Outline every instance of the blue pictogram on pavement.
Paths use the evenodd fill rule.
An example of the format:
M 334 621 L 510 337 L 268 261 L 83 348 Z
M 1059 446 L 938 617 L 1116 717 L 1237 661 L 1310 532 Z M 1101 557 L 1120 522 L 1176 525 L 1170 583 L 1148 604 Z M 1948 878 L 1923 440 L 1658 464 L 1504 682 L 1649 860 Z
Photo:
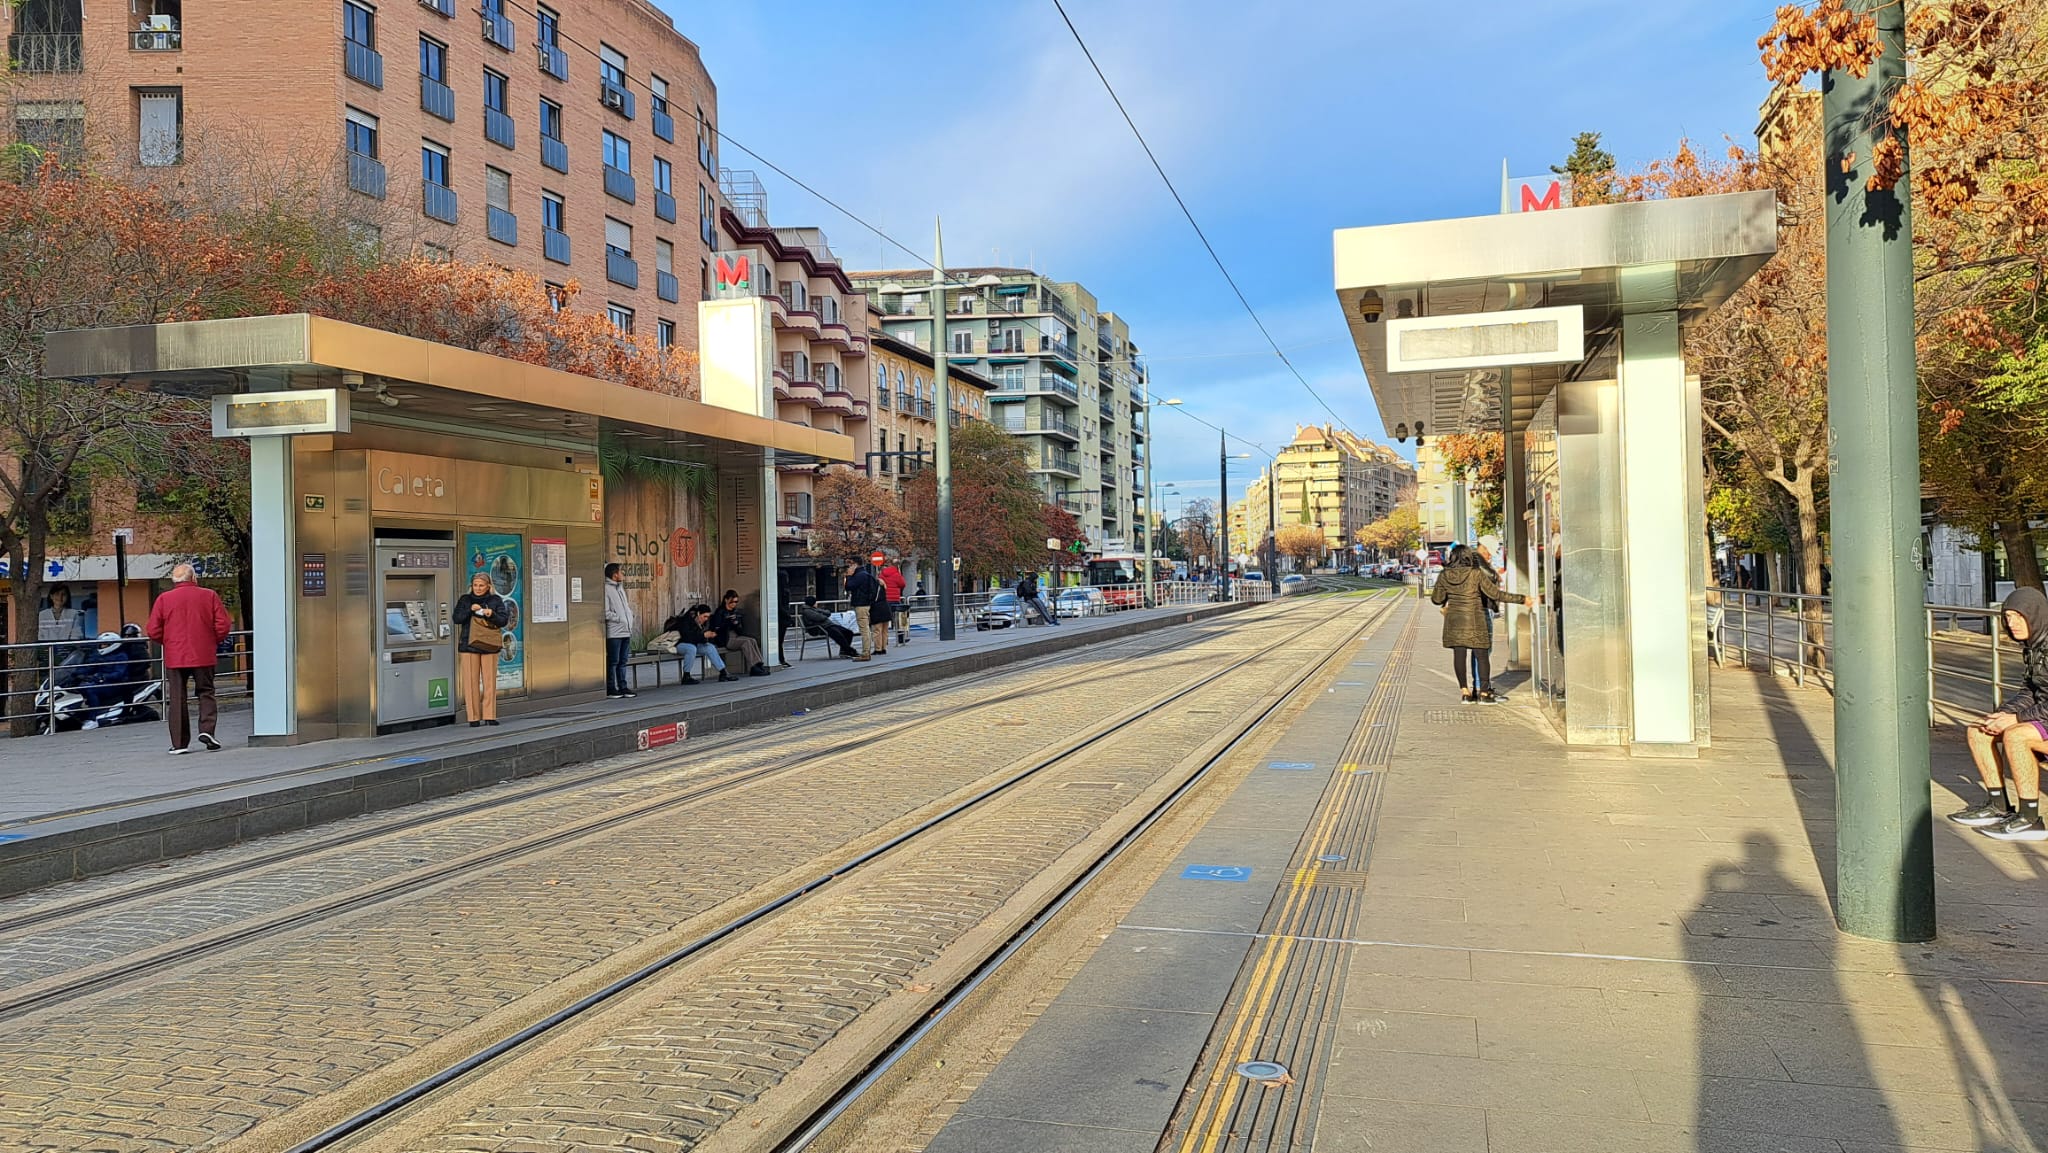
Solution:
M 1185 867 L 1181 875 L 1182 879 L 1241 882 L 1248 881 L 1254 871 L 1251 867 L 1227 865 L 1210 865 L 1192 864 Z
M 1268 763 L 1267 767 L 1274 770 L 1297 771 L 1312 770 L 1316 768 L 1316 762 L 1288 761 L 1276 761 Z

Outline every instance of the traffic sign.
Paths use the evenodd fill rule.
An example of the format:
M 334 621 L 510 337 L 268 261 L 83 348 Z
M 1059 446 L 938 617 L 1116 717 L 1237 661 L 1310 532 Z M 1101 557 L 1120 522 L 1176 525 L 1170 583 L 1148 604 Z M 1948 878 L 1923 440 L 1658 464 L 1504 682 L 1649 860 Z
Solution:
M 886 562 L 886 554 L 879 550 L 872 552 L 870 558 L 870 562 L 875 565 L 880 565 Z

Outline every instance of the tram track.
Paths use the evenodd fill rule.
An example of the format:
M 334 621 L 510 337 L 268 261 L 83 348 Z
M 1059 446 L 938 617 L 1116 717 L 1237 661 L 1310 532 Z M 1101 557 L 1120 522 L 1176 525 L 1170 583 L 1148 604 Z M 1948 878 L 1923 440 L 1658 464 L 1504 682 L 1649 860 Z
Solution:
M 576 1001 L 507 1034 L 289 1147 L 291 1153 L 371 1147 L 390 1124 L 412 1117 L 448 1093 L 473 1084 L 542 1039 L 581 1024 L 678 967 L 728 947 L 801 902 L 835 891 L 834 886 L 868 874 L 879 860 L 902 857 L 915 843 L 930 840 L 1002 799 L 1025 795 L 1030 785 L 1050 781 L 1055 770 L 1075 768 L 1080 756 L 1144 722 L 1162 722 L 1179 706 L 1191 714 L 1217 711 L 1183 706 L 1183 700 L 1224 681 L 1357 611 L 1353 600 L 1277 641 L 1140 702 L 1067 739 L 1031 762 L 877 844 L 835 862 L 788 889 L 651 960 Z M 1126 827 L 1110 830 L 1114 839 L 1038 905 L 1026 921 L 995 942 L 990 953 L 939 996 L 936 1003 L 855 1067 L 821 1104 L 788 1118 L 780 1133 L 754 1129 L 748 1141 L 793 1151 L 807 1146 L 1046 925 L 1164 815 L 1328 671 L 1364 635 L 1387 619 L 1400 601 L 1386 597 L 1360 621 L 1344 628 L 1335 640 L 1321 643 L 1321 654 L 1247 707 L 1231 714 L 1221 733 L 1207 740 L 1151 790 L 1166 790 Z
M 122 958 L 95 963 L 61 975 L 33 980 L 0 994 L 0 1025 L 244 946 L 431 889 L 526 858 L 554 851 L 663 814 L 672 814 L 785 775 L 828 770 L 832 763 L 865 754 L 895 739 L 958 720 L 965 713 L 1014 706 L 1017 696 L 1075 683 L 1056 669 L 1012 689 L 1002 699 L 973 703 L 940 715 L 910 718 L 818 748 L 803 749 L 563 825 L 357 887 L 147 948 Z M 263 862 L 244 862 L 96 898 L 73 907 L 49 910 L 14 933 L 103 913 L 113 902 L 145 904 L 182 890 L 232 877 L 245 880 L 261 869 L 293 868 L 329 852 L 360 852 L 368 842 L 360 833 L 276 852 Z M 371 835 L 386 838 L 509 805 L 612 782 L 631 775 L 670 771 L 719 754 L 713 749 L 652 764 L 641 763 L 440 813 L 408 819 Z M 1112 678 L 1121 666 L 1162 657 L 1190 643 L 1183 639 L 1176 643 L 1146 645 L 1091 672 L 1092 677 Z M 1282 645 L 1325 624 L 1341 611 L 1325 614 L 1278 642 Z M 1160 695 L 1161 703 L 1215 677 L 1206 674 Z M 845 718 L 827 713 L 815 721 L 820 727 Z M 1277 612 L 1257 623 L 1278 624 L 1282 616 Z M 787 740 L 788 728 L 777 730 L 776 737 Z
M 718 748 L 685 748 L 672 756 L 608 768 L 424 813 L 386 817 L 370 829 L 354 829 L 273 852 L 190 870 L 169 877 L 0 917 L 0 944 L 17 936 L 125 905 L 158 899 L 228 879 L 244 879 L 260 869 L 300 862 L 332 850 L 359 850 L 368 844 L 512 807 L 652 774 L 682 770 L 732 753 Z M 708 784 L 737 784 L 817 758 L 842 757 L 930 722 L 930 717 L 914 717 L 820 748 L 733 770 Z M 1107 645 L 1103 649 L 1131 649 L 1097 672 L 1111 677 L 1115 669 L 1186 645 L 1186 639 L 1166 633 L 1149 633 Z M 846 713 L 871 706 L 865 702 L 850 702 L 771 724 L 775 739 L 788 739 L 846 722 Z M 1018 698 L 1073 684 L 1071 679 L 1050 673 L 1014 690 L 1003 700 L 976 700 L 957 707 L 964 713 L 989 710 Z M 998 676 L 1015 676 L 1059 667 L 1074 653 L 1049 653 L 1004 668 Z M 0 1019 L 7 1015 L 8 1003 L 0 998 Z

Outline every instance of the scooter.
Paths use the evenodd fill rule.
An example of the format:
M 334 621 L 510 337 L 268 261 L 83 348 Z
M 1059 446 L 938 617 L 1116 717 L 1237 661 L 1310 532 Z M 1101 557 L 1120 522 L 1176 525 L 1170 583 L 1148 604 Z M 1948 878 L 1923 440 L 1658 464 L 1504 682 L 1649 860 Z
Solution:
M 54 667 L 36 698 L 36 733 L 110 727 L 115 725 L 156 721 L 161 718 L 156 708 L 163 701 L 164 687 L 161 679 L 122 684 L 113 701 L 96 708 L 88 702 L 83 682 L 88 664 L 84 652 L 73 652 Z M 129 668 L 148 668 L 147 659 L 129 659 Z

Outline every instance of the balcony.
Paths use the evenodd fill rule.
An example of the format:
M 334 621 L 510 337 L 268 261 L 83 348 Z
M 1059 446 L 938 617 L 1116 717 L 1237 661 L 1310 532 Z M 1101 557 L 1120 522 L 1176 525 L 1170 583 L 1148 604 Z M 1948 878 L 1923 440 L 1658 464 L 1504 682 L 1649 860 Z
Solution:
M 855 407 L 852 395 L 842 388 L 830 387 L 823 387 L 822 409 L 850 416 L 854 414 Z
M 430 182 L 423 182 L 423 211 L 428 217 L 451 224 L 457 223 L 458 215 L 458 198 L 456 193 L 448 187 Z
M 543 249 L 545 258 L 552 262 L 566 265 L 571 263 L 571 244 L 569 236 L 565 233 L 551 228 L 544 228 L 543 237 Z
M 1085 512 L 1086 507 L 1083 501 L 1079 498 L 1061 495 L 1056 500 L 1057 505 L 1065 511 L 1078 516 Z
M 656 289 L 657 295 L 661 300 L 672 303 L 679 302 L 680 290 L 678 278 L 670 272 L 657 272 L 656 283 Z
M 182 50 L 182 35 L 180 30 L 174 28 L 137 30 L 130 33 L 130 50 L 138 52 L 173 52 Z
M 934 402 L 930 400 L 919 400 L 917 404 L 919 418 L 929 421 L 934 418 Z
M 898 393 L 896 407 L 907 416 L 914 415 L 916 411 L 917 401 L 910 393 Z
M 423 75 L 420 78 L 420 102 L 422 110 L 431 115 L 450 123 L 455 121 L 455 97 L 452 89 L 445 84 Z
M 495 206 L 490 206 L 487 210 L 487 235 L 491 240 L 511 246 L 516 246 L 518 242 L 517 218 L 512 212 Z
M 1078 461 L 1071 454 L 1049 450 L 1042 453 L 1040 463 L 1036 471 L 1046 471 L 1068 476 L 1076 479 L 1080 478 L 1080 467 Z
M 8 58 L 14 71 L 23 74 L 77 73 L 82 70 L 82 33 L 15 33 L 9 35 L 7 44 Z
M 453 18 L 455 13 L 454 6 L 454 0 L 419 0 L 421 6 L 446 18 Z
M 566 53 L 556 45 L 539 43 L 537 49 L 539 67 L 542 72 L 562 81 L 568 80 L 568 59 Z
M 606 246 L 606 276 L 609 281 L 631 288 L 637 288 L 639 281 L 637 263 L 628 253 L 614 247 Z
M 351 40 L 345 42 L 345 73 L 349 78 L 381 90 L 383 83 L 383 62 L 381 54 L 366 45 Z
M 485 42 L 507 52 L 513 51 L 515 43 L 514 28 L 511 20 L 503 14 L 480 9 L 482 36 Z
M 508 114 L 498 109 L 485 108 L 485 135 L 487 139 L 508 149 L 516 149 L 516 133 L 514 121 Z
M 635 115 L 634 94 L 621 83 L 615 82 L 609 78 L 602 78 L 600 88 L 601 103 L 629 120 L 633 119 Z
M 668 143 L 674 143 L 674 124 L 672 116 L 666 111 L 660 107 L 653 107 L 651 111 L 652 128 L 655 136 Z
M 1049 412 L 1042 412 L 1035 431 L 1058 436 L 1077 442 L 1080 440 L 1080 429 L 1075 424 Z M 1017 431 L 1033 431 L 1026 429 L 1018 429 Z
M 1052 373 L 1042 373 L 1037 376 L 1034 391 L 1052 396 L 1065 403 L 1077 407 L 1079 403 L 1079 393 L 1077 385 L 1072 381 Z
M 930 316 L 929 304 L 923 299 L 909 300 L 899 298 L 892 302 L 887 302 L 882 309 L 885 315 L 898 316 Z
M 1099 402 L 1098 408 L 1100 417 L 1104 422 L 1113 423 L 1116 419 L 1116 411 L 1112 405 L 1107 403 Z
M 385 166 L 374 158 L 360 153 L 351 152 L 347 154 L 348 164 L 348 183 L 351 190 L 382 200 L 386 196 L 387 176 Z
M 609 195 L 627 204 L 635 204 L 637 195 L 635 181 L 630 173 L 607 164 L 604 166 L 603 179 L 604 190 Z
M 541 160 L 544 166 L 565 174 L 569 171 L 568 150 L 565 141 L 544 134 L 541 138 Z
M 1078 359 L 1072 343 L 1055 340 L 1048 336 L 1040 336 L 1038 343 L 1038 352 L 1042 355 L 1054 356 L 1064 360 L 1071 364 L 1078 364 Z
M 670 193 L 657 190 L 655 194 L 654 205 L 656 216 L 662 220 L 671 223 L 675 223 L 677 219 L 677 208 L 675 199 Z

